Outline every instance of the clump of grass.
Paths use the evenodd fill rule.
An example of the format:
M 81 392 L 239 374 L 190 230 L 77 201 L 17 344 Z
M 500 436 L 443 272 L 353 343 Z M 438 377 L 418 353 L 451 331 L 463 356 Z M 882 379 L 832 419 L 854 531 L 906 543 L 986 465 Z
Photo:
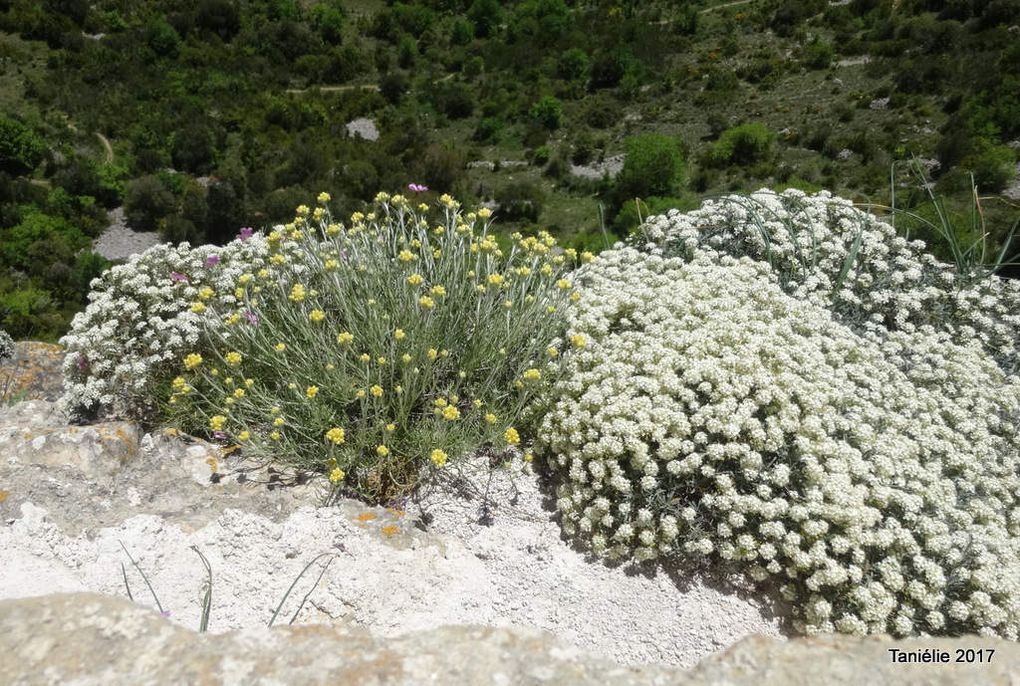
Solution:
M 973 283 L 994 275 L 1005 267 L 1020 264 L 1007 259 L 1012 253 L 1013 239 L 1020 224 L 1020 217 L 1010 226 L 997 252 L 992 242 L 992 232 L 987 224 L 983 201 L 988 199 L 980 196 L 972 173 L 970 177 L 969 205 L 964 213 L 952 212 L 946 205 L 945 198 L 938 194 L 920 162 L 915 159 L 909 162 L 910 171 L 927 200 L 920 208 L 908 209 L 896 206 L 895 179 L 892 171 L 890 180 L 891 206 L 872 205 L 891 213 L 891 222 L 895 228 L 898 219 L 906 237 L 910 238 L 911 229 L 935 238 L 948 254 L 962 283 Z
M 463 213 L 455 200 L 445 195 L 431 206 L 381 192 L 371 213 L 354 213 L 346 223 L 335 222 L 325 208 L 330 196 L 321 193 L 317 209 L 300 206 L 294 221 L 269 233 L 269 267 L 240 276 L 234 288 L 238 309 L 210 312 L 228 325 L 209 328 L 195 351 L 185 356 L 181 375 L 174 382 L 166 413 L 184 429 L 239 444 L 250 457 L 327 473 L 337 490 L 343 486 L 370 500 L 383 501 L 412 490 L 428 465 L 438 468 L 483 445 L 516 445 L 531 424 L 531 404 L 552 376 L 565 303 L 579 296 L 563 273 L 579 258 L 575 250 L 560 250 L 549 233 L 528 237 L 516 233 L 505 251 L 493 236 L 489 209 Z M 212 310 L 217 294 L 208 288 L 192 306 L 197 311 Z
M 288 623 L 292 625 L 309 598 L 320 583 L 322 578 L 337 555 L 334 553 L 322 553 L 312 559 L 295 578 L 278 604 L 267 625 L 271 628 L 294 589 L 303 577 L 319 560 L 326 559 L 314 583 L 305 594 Z M 206 571 L 206 580 L 204 584 L 198 632 L 203 633 L 208 630 L 212 606 L 213 575 L 211 565 L 208 560 L 198 547 L 193 545 L 191 549 L 198 555 Z M 171 612 L 165 609 L 144 571 L 123 544 L 119 542 L 131 564 L 142 578 L 154 601 L 161 615 L 168 618 Z M 130 586 L 126 566 L 121 562 L 121 570 L 126 592 L 130 600 L 134 603 L 134 597 Z

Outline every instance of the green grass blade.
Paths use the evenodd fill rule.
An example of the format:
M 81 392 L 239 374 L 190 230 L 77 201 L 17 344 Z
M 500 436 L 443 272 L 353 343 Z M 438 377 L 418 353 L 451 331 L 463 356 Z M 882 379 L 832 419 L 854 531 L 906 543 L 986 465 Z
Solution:
M 336 556 L 332 556 L 323 566 L 315 582 L 305 595 L 303 597 L 301 602 L 288 623 L 289 625 L 293 624 L 307 600 L 317 587 L 328 568 L 334 560 Z
M 862 225 L 857 234 L 845 259 L 840 272 L 833 287 L 833 293 L 838 292 L 850 270 L 856 260 L 860 250 L 864 234 L 864 228 Z
M 206 569 L 207 575 L 206 587 L 202 603 L 202 610 L 199 629 L 200 634 L 207 631 L 211 612 L 211 595 L 213 579 L 211 566 L 207 559 L 197 546 L 193 545 L 190 547 L 200 558 Z
M 118 541 L 127 556 L 134 567 L 142 577 L 154 600 L 161 614 L 166 614 L 166 612 L 162 606 L 147 576 L 124 545 L 122 541 Z
M 335 556 L 335 553 L 322 553 L 311 560 L 293 581 L 281 600 L 268 623 L 268 627 L 272 627 L 275 621 L 282 609 L 286 601 L 296 585 L 308 570 L 321 558 L 329 556 Z
M 122 571 L 122 575 L 126 590 L 129 600 L 134 601 L 133 595 L 130 587 L 126 572 L 126 569 L 122 561 L 120 564 Z

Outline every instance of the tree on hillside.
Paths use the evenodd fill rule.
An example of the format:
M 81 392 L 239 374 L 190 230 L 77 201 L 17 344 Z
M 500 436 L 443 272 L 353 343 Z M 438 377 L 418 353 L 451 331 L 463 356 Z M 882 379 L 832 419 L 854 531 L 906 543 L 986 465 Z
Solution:
M 16 175 L 27 174 L 41 162 L 46 150 L 43 140 L 24 124 L 8 116 L 0 115 L 0 170 Z
M 618 205 L 624 201 L 635 197 L 664 196 L 672 196 L 682 181 L 684 168 L 681 142 L 678 138 L 659 134 L 649 133 L 628 138 L 625 143 L 626 156 L 623 168 L 615 180 L 614 193 Z

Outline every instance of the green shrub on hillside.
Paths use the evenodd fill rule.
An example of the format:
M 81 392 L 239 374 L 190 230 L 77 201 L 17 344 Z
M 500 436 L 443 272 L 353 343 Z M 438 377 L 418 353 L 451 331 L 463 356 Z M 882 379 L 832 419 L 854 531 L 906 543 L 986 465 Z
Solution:
M 46 149 L 44 141 L 27 126 L 19 121 L 6 115 L 0 115 L 0 170 L 16 175 L 26 174 L 34 169 L 41 161 Z
M 711 160 L 717 164 L 727 165 L 731 164 L 744 165 L 751 164 L 765 159 L 771 151 L 775 138 L 775 134 L 762 124 L 757 122 L 750 122 L 731 128 L 724 132 L 712 148 L 710 156 Z
M 643 134 L 629 138 L 625 142 L 626 155 L 623 168 L 615 180 L 614 193 L 620 202 L 637 197 L 646 198 L 652 196 L 670 196 L 677 190 L 683 178 L 684 168 L 681 142 L 678 138 L 657 134 Z
M 136 231 L 155 231 L 159 226 L 159 222 L 173 212 L 177 203 L 174 196 L 158 176 L 148 175 L 132 181 L 127 185 L 125 201 L 125 215 L 129 225 Z
M 562 104 L 557 98 L 550 96 L 543 96 L 533 104 L 529 111 L 529 114 L 533 121 L 545 129 L 552 130 L 559 128 L 563 118 L 562 108 Z

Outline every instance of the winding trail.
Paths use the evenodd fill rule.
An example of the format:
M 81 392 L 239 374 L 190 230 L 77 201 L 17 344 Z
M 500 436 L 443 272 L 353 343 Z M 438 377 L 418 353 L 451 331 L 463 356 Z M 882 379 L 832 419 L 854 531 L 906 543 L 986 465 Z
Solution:
M 748 4 L 756 0 L 735 0 L 730 2 L 715 5 L 698 10 L 698 14 L 704 14 L 721 9 Z M 648 22 L 653 25 L 665 25 L 673 23 L 676 20 L 671 18 L 669 19 L 663 19 L 656 21 Z
M 747 4 L 755 0 L 736 0 L 731 2 L 721 4 L 699 10 L 699 14 L 704 14 L 713 11 L 730 7 Z
M 357 85 L 323 86 L 315 86 L 303 88 L 289 88 L 284 91 L 288 93 L 303 93 L 311 91 L 332 92 L 339 92 L 363 89 L 373 90 L 378 92 L 379 88 L 378 84 L 361 84 Z
M 114 153 L 109 140 L 100 132 L 95 132 L 96 135 L 105 149 L 105 160 L 106 164 L 112 164 L 114 160 Z

